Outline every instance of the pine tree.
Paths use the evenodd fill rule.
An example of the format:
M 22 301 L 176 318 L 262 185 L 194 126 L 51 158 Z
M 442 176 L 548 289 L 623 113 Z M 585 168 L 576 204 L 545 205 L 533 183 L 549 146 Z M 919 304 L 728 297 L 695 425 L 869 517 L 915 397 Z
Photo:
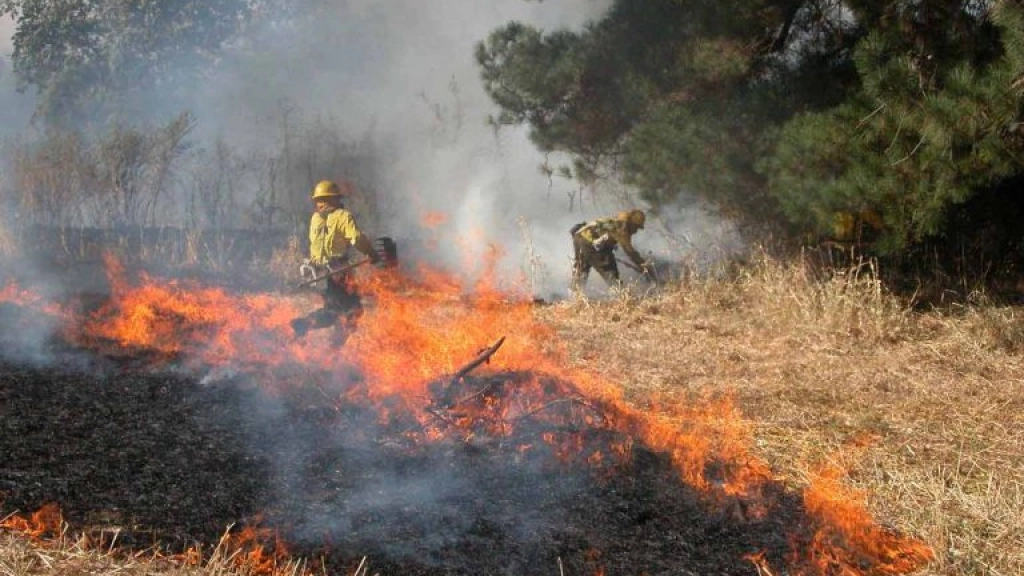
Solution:
M 686 197 L 703 197 L 740 221 L 768 224 L 776 229 L 831 235 L 850 218 L 871 224 L 879 253 L 895 252 L 948 233 L 951 215 L 980 194 L 998 193 L 1022 173 L 1024 130 L 1021 122 L 1024 75 L 1024 7 L 1019 0 L 978 1 L 924 0 L 900 3 L 809 1 L 616 0 L 606 15 L 579 34 L 541 32 L 516 24 L 495 31 L 477 50 L 486 89 L 504 111 L 497 123 L 528 123 L 535 141 L 544 151 L 559 150 L 575 155 L 583 166 L 610 164 L 655 205 Z
M 773 152 L 758 165 L 768 177 L 770 193 L 779 200 L 789 217 L 822 233 L 829 233 L 836 214 L 872 211 L 882 215 L 882 241 L 876 246 L 884 252 L 903 248 L 941 232 L 951 207 L 962 204 L 978 192 L 1020 172 L 1022 151 L 1012 132 L 1019 118 L 1020 92 L 1012 90 L 1014 50 L 1002 48 L 1001 40 L 1022 33 L 1011 22 L 1020 5 L 1004 2 L 989 12 L 952 11 L 949 2 L 922 3 L 913 14 L 895 13 L 890 21 L 885 19 L 859 42 L 853 57 L 862 86 L 841 105 L 828 110 L 794 116 L 783 128 Z M 958 42 L 969 49 L 953 49 Z

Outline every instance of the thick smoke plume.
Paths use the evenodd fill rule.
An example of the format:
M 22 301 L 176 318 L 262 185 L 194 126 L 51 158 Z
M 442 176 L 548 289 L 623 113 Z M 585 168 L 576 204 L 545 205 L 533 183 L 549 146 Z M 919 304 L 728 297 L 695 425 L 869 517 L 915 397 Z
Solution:
M 609 6 L 608 0 L 565 0 L 541 3 L 506 0 L 480 2 L 402 0 L 388 3 L 357 1 L 335 3 L 313 20 L 272 27 L 246 41 L 250 44 L 201 90 L 194 105 L 203 126 L 232 141 L 251 144 L 275 139 L 279 126 L 258 120 L 279 116 L 282 106 L 331 123 L 354 138 L 364 135 L 388 144 L 375 147 L 382 216 L 379 232 L 398 237 L 403 254 L 473 279 L 496 254 L 499 280 L 545 298 L 565 295 L 571 264 L 571 246 L 567 229 L 578 221 L 608 215 L 632 203 L 626 189 L 595 191 L 558 175 L 557 168 L 569 163 L 567 158 L 542 156 L 527 138 L 525 128 L 493 130 L 486 120 L 498 111 L 482 90 L 472 48 L 493 29 L 515 19 L 549 31 L 562 28 L 580 29 Z M 639 246 L 661 260 L 681 261 L 685 254 L 707 247 L 674 243 L 672 237 L 716 219 L 698 210 L 670 210 L 672 230 L 669 237 L 650 231 L 636 239 Z M 717 251 L 731 238 L 728 231 L 712 239 L 696 236 Z M 342 177 L 346 174 L 310 174 L 310 179 Z M 542 164 L 557 170 L 553 176 L 542 173 Z
M 473 54 L 474 46 L 497 27 L 516 19 L 547 30 L 569 27 L 577 30 L 608 8 L 608 0 L 564 0 L 543 3 L 503 0 L 485 2 L 400 0 L 386 3 L 362 0 L 332 3 L 314 18 L 271 24 L 248 35 L 192 93 L 196 97 L 184 106 L 196 115 L 196 127 L 192 136 L 208 149 L 218 139 L 239 150 L 280 150 L 284 115 L 320 124 L 354 142 L 370 139 L 368 164 L 321 172 L 310 165 L 306 184 L 289 191 L 304 202 L 312 183 L 322 178 L 374 181 L 378 216 L 368 223 L 370 234 L 395 236 L 403 262 L 429 264 L 474 281 L 492 264 L 503 286 L 546 298 L 564 296 L 570 275 L 571 245 L 568 229 L 576 222 L 613 213 L 631 204 L 624 189 L 595 191 L 556 174 L 569 158 L 543 156 L 528 140 L 525 128 L 493 130 L 486 120 L 498 111 L 483 92 Z M 348 535 L 355 527 L 345 523 L 369 512 L 394 515 L 406 508 L 441 510 L 475 492 L 474 484 L 485 481 L 469 472 L 453 473 L 453 461 L 443 457 L 413 474 L 379 470 L 362 484 L 353 476 L 347 502 L 323 501 L 298 511 L 298 524 L 311 540 L 325 531 Z M 284 407 L 270 400 L 238 407 L 243 413 L 275 430 L 273 447 L 254 438 L 253 450 L 273 460 L 279 494 L 303 493 L 318 452 L 363 453 L 374 462 L 388 462 L 382 449 L 343 437 L 312 437 L 302 430 L 287 433 L 273 425 Z M 636 243 L 645 251 L 658 250 L 661 259 L 676 260 L 688 246 L 670 240 L 693 221 L 664 218 L 660 227 L 656 218 Z M 444 526 L 428 526 L 436 538 L 457 542 L 473 527 L 450 521 Z M 154 119 L 175 113 L 181 103 L 153 100 Z M 57 323 L 41 325 L 32 350 L 40 350 Z M 242 186 L 235 201 L 242 205 L 255 199 L 257 192 Z M 530 541 L 528 518 L 517 518 L 525 531 L 516 541 Z M 566 477 L 558 488 L 572 494 L 576 481 Z M 216 386 L 222 378 L 212 373 L 202 382 Z M 366 546 L 379 539 L 377 534 L 366 533 Z M 543 163 L 555 169 L 552 176 L 541 170 Z M 601 288 L 597 277 L 590 286 Z
M 289 224 L 299 231 L 310 185 L 322 178 L 354 180 L 362 196 L 349 203 L 371 234 L 395 236 L 407 262 L 422 262 L 451 271 L 471 281 L 492 264 L 502 285 L 545 298 L 564 297 L 571 269 L 571 246 L 567 231 L 574 223 L 642 204 L 612 176 L 593 188 L 560 175 L 572 159 L 556 154 L 543 156 L 527 138 L 525 127 L 494 129 L 487 119 L 499 112 L 482 89 L 473 48 L 494 29 L 516 19 L 549 32 L 565 28 L 578 30 L 602 16 L 611 0 L 439 2 L 351 0 L 322 4 L 286 21 L 263 22 L 226 49 L 218 64 L 192 86 L 161 87 L 132 96 L 146 101 L 131 107 L 123 121 L 160 125 L 186 109 L 195 115 L 196 124 L 188 138 L 195 155 L 178 159 L 174 188 L 161 192 L 160 225 L 236 227 Z M 636 240 L 643 253 L 671 268 L 731 252 L 736 248 L 735 234 L 710 212 L 698 208 L 668 206 Z M 31 95 L 16 95 L 8 63 L 0 73 L 6 127 L 25 127 L 30 116 Z M 0 30 L 10 52 L 11 21 Z M 218 161 L 224 149 L 238 153 L 231 162 Z M 590 287 L 604 288 L 598 279 Z
M 551 290 L 564 282 L 569 260 L 567 228 L 584 216 L 567 201 L 577 184 L 564 180 L 548 180 L 538 169 L 544 159 L 528 141 L 523 130 L 493 131 L 485 121 L 496 111 L 481 88 L 472 48 L 493 29 L 511 20 L 525 21 L 545 28 L 578 27 L 601 13 L 607 2 L 576 0 L 555 3 L 442 1 L 426 3 L 408 0 L 395 3 L 339 2 L 313 21 L 269 30 L 250 41 L 260 45 L 259 56 L 249 54 L 232 63 L 209 87 L 204 101 L 196 105 L 230 137 L 249 141 L 272 137 L 249 119 L 273 116 L 282 101 L 307 114 L 326 117 L 349 135 L 370 134 L 389 143 L 377 160 L 383 199 L 381 231 L 399 238 L 404 255 L 471 276 L 478 273 L 493 247 L 502 252 L 499 267 L 501 279 L 514 283 L 524 279 L 542 285 L 532 287 Z M 313 177 L 341 177 L 345 174 L 321 174 Z

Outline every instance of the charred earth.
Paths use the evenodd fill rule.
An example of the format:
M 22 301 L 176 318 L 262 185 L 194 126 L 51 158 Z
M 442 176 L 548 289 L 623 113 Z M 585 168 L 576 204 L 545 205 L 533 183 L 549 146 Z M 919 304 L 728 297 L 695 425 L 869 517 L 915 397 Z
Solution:
M 611 573 L 682 574 L 756 574 L 743 555 L 762 550 L 782 554 L 788 529 L 777 522 L 800 522 L 797 502 L 779 501 L 788 509 L 764 522 L 750 523 L 710 508 L 678 478 L 667 460 L 635 444 L 628 459 L 597 466 L 558 452 L 533 434 L 559 434 L 600 449 L 621 441 L 612 431 L 565 426 L 518 432 L 502 438 L 446 438 L 426 442 L 410 419 L 381 423 L 378 412 L 324 401 L 322 384 L 296 388 L 273 399 L 240 376 L 204 385 L 198 378 L 169 373 L 139 373 L 106 361 L 85 365 L 79 357 L 74 368 L 0 364 L 0 491 L 4 512 L 33 510 L 47 503 L 58 503 L 68 524 L 82 530 L 119 530 L 121 545 L 175 550 L 197 543 L 214 544 L 228 525 L 259 521 L 274 530 L 300 554 L 325 555 L 329 564 L 340 568 L 365 555 L 382 574 L 523 574 L 553 570 L 560 565 L 570 573 L 589 573 L 602 568 Z M 526 374 L 501 374 L 501 386 L 480 379 L 467 382 L 472 387 L 511 387 Z
M 332 573 L 350 573 L 364 557 L 382 575 L 437 575 L 565 573 L 745 575 L 761 573 L 761 566 L 788 566 L 802 573 L 829 574 L 853 565 L 860 573 L 902 573 L 919 563 L 859 545 L 806 509 L 802 495 L 763 475 L 749 494 L 729 491 L 731 472 L 745 465 L 708 455 L 690 465 L 645 443 L 643 414 L 590 395 L 570 380 L 537 370 L 483 368 L 476 360 L 462 370 L 406 390 L 379 390 L 378 383 L 350 364 L 265 360 L 280 334 L 272 326 L 244 341 L 251 348 L 248 362 L 232 365 L 222 347 L 201 355 L 218 338 L 202 339 L 213 320 L 184 324 L 182 309 L 148 304 L 139 308 L 172 324 L 160 337 L 182 339 L 192 346 L 189 358 L 149 338 L 149 347 L 116 346 L 68 335 L 67 308 L 40 314 L 47 307 L 0 303 L 0 358 L 0 515 L 26 513 L 54 503 L 72 530 L 101 540 L 115 533 L 119 547 L 181 551 L 197 545 L 210 550 L 227 531 L 259 526 L 268 547 L 282 541 L 292 557 L 309 558 Z M 826 547 L 807 569 L 793 552 Z M 154 292 L 154 302 L 167 302 L 170 292 Z M 879 531 L 882 544 L 900 543 Z

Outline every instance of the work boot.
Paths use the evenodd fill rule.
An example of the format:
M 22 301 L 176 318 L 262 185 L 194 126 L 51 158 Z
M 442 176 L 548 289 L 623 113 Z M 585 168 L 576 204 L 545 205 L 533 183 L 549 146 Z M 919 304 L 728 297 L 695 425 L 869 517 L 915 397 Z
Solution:
M 303 338 L 308 332 L 310 328 L 310 321 L 305 318 L 296 318 L 291 321 L 290 324 L 293 331 L 293 335 L 296 340 Z

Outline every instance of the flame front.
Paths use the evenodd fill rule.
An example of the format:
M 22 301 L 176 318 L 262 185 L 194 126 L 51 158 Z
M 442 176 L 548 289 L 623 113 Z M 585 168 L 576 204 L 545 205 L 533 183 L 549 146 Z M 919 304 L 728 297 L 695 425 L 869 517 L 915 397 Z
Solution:
M 68 311 L 60 305 L 49 300 L 36 292 L 20 287 L 17 282 L 11 281 L 0 290 L 0 303 L 5 303 L 25 309 L 44 314 L 51 317 L 70 320 Z
M 176 281 L 157 281 L 142 273 L 138 284 L 129 283 L 120 264 L 108 256 L 107 269 L 112 293 L 108 303 L 93 313 L 81 323 L 75 339 L 81 343 L 108 351 L 153 352 L 166 359 L 176 359 L 213 366 L 223 366 L 230 363 L 245 365 L 260 364 L 276 364 L 305 359 L 301 349 L 286 350 L 280 344 L 287 339 L 289 320 L 299 314 L 298 305 L 269 294 L 233 294 L 222 288 L 203 287 Z
M 809 513 L 820 520 L 820 528 L 814 535 L 809 545 L 800 545 L 793 547 L 793 564 L 807 566 L 806 574 L 828 574 L 835 573 L 852 576 L 862 574 L 861 566 L 868 562 L 873 565 L 873 574 L 895 575 L 912 572 L 933 559 L 934 555 L 931 549 L 920 542 L 898 537 L 876 525 L 862 504 L 865 499 L 864 494 L 843 485 L 840 481 L 842 475 L 839 469 L 832 467 L 819 472 L 804 494 L 804 503 Z
M 427 422 L 431 416 L 425 405 L 435 386 L 500 337 L 507 337 L 502 349 L 477 374 L 515 373 L 526 376 L 516 381 L 517 401 L 509 404 L 478 397 L 481 414 L 453 414 L 445 423 L 471 435 L 470 423 L 485 426 L 488 434 L 509 434 L 521 419 L 557 409 L 587 425 L 617 431 L 620 439 L 597 451 L 576 436 L 548 432 L 532 440 L 550 445 L 560 461 L 584 462 L 603 470 L 628 457 L 633 441 L 670 456 L 682 479 L 714 502 L 742 502 L 746 521 L 755 521 L 769 513 L 772 505 L 762 490 L 772 479 L 768 465 L 750 453 L 751 429 L 729 398 L 708 398 L 686 405 L 666 404 L 658 410 L 639 411 L 626 403 L 616 385 L 592 373 L 567 366 L 566 355 L 553 329 L 535 319 L 530 297 L 497 289 L 488 275 L 469 288 L 448 275 L 428 269 L 418 270 L 417 281 L 393 271 L 364 269 L 358 279 L 368 305 L 342 348 L 336 348 L 324 334 L 311 334 L 304 341 L 293 341 L 288 323 L 311 306 L 303 297 L 266 294 L 236 294 L 227 290 L 156 279 L 142 275 L 137 283 L 128 282 L 116 260 L 107 261 L 112 291 L 110 301 L 84 318 L 68 317 L 66 331 L 75 342 L 109 353 L 153 353 L 159 363 L 170 361 L 205 367 L 279 367 L 299 365 L 338 375 L 356 372 L 361 376 L 336 402 L 373 403 L 384 422 L 395 410 Z M 804 507 L 818 525 L 810 539 L 795 540 L 790 568 L 804 574 L 899 574 L 914 571 L 933 558 L 929 549 L 919 541 L 896 536 L 876 526 L 861 504 L 831 476 L 814 484 L 804 495 Z M 246 563 L 269 571 L 281 558 L 260 548 Z M 757 554 L 749 557 L 759 571 L 770 574 L 767 559 Z M 556 389 L 554 402 L 543 390 L 558 386 L 557 382 L 572 382 L 573 390 Z M 273 377 L 262 385 L 279 386 L 286 383 Z M 9 288 L 4 291 L 4 301 L 19 293 Z M 535 444 L 525 443 L 515 449 L 529 452 Z M 427 442 L 444 435 L 424 435 Z

